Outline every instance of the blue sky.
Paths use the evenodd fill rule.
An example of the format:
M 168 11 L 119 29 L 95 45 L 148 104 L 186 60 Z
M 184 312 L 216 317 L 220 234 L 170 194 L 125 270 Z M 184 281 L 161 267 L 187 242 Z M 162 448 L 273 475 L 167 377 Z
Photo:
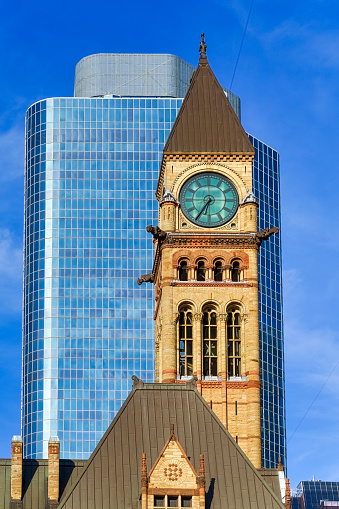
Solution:
M 279 151 L 281 156 L 281 174 L 287 415 L 287 438 L 291 436 L 339 360 L 338 305 L 339 269 L 337 265 L 339 242 L 337 233 L 339 173 L 336 148 L 338 136 L 339 96 L 339 3 L 334 0 L 255 0 L 232 90 L 242 98 L 242 121 L 246 130 Z M 201 30 L 206 34 L 208 59 L 219 81 L 227 88 L 230 84 L 251 0 L 172 1 L 165 4 L 156 1 L 91 3 L 82 1 L 48 3 L 38 0 L 28 3 L 20 0 L 14 4 L 8 3 L 2 7 L 0 43 L 1 63 L 0 98 L 0 408 L 0 457 L 9 457 L 11 436 L 20 433 L 21 311 L 24 147 L 24 114 L 29 105 L 42 98 L 73 95 L 74 69 L 77 62 L 86 55 L 103 52 L 173 53 L 196 66 Z M 339 481 L 339 435 L 339 366 L 331 376 L 288 445 L 288 472 L 292 487 L 314 475 L 318 479 Z

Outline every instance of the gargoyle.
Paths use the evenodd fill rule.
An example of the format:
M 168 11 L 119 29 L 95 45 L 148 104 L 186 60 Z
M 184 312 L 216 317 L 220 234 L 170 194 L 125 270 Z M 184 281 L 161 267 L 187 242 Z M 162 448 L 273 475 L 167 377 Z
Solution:
M 137 280 L 137 284 L 140 285 L 145 282 L 146 283 L 153 283 L 154 281 L 154 277 L 152 273 L 144 275 L 143 275 Z
M 134 389 L 138 387 L 143 387 L 144 383 L 144 382 L 135 375 L 133 375 L 132 377 L 133 383 L 133 387 L 132 385 L 133 389 Z
M 274 227 L 270 228 L 266 228 L 262 230 L 255 234 L 255 237 L 256 243 L 259 247 L 260 246 L 263 240 L 267 240 L 270 236 L 279 232 L 279 228 L 277 227 Z
M 160 229 L 158 226 L 154 227 L 152 226 L 154 225 L 150 225 L 146 227 L 146 231 L 152 234 L 155 240 L 159 240 L 157 239 L 164 240 L 166 237 L 166 232 Z
M 189 387 L 196 388 L 197 384 L 196 383 L 198 379 L 196 375 L 193 375 L 190 379 L 186 381 L 186 385 Z

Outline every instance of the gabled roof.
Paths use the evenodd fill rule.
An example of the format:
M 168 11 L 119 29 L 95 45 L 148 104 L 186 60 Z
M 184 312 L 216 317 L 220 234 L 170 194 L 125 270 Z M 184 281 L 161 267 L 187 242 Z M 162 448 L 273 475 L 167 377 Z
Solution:
M 169 154 L 214 153 L 223 154 L 255 154 L 254 149 L 230 103 L 210 67 L 205 54 L 201 54 L 197 70 L 193 75 L 191 83 L 168 139 L 164 149 L 164 155 Z
M 168 456 L 171 457 L 173 456 L 173 446 L 171 451 L 169 451 L 170 446 L 174 445 L 178 452 L 179 452 L 180 458 L 184 460 L 189 469 L 195 478 L 199 477 L 198 476 L 194 468 L 188 458 L 185 452 L 180 443 L 175 436 L 171 429 L 171 434 L 165 445 L 159 455 L 156 461 L 148 475 L 149 480 L 150 479 L 161 461 Z M 173 428 L 174 430 L 174 425 Z
M 153 466 L 162 450 L 170 431 L 170 423 L 174 424 L 177 438 L 197 472 L 199 468 L 200 453 L 204 454 L 205 460 L 206 488 L 206 506 L 210 508 L 259 509 L 283 509 L 282 504 L 226 430 L 195 388 L 182 384 L 139 384 L 130 394 L 88 461 L 87 465 L 75 484 L 67 491 L 59 505 L 59 509 L 117 509 L 138 508 L 141 491 L 141 462 L 143 451 L 146 455 L 148 472 Z

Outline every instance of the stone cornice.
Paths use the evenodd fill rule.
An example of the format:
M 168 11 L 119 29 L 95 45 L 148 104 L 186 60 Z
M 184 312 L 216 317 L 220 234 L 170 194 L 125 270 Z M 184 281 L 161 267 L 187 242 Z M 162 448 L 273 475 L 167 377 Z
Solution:
M 175 281 L 171 281 L 170 286 L 187 287 L 244 287 L 252 287 L 254 284 L 248 281 L 243 281 L 237 282 L 227 281 L 217 282 L 212 280 L 210 281 L 205 281 L 201 282 L 199 281 L 191 280 L 184 282 L 177 280 L 173 280 Z
M 185 233 L 182 232 L 178 233 L 168 233 L 166 238 L 160 248 L 183 246 L 198 248 L 199 247 L 205 248 L 218 246 L 229 247 L 237 247 L 258 249 L 255 233 Z

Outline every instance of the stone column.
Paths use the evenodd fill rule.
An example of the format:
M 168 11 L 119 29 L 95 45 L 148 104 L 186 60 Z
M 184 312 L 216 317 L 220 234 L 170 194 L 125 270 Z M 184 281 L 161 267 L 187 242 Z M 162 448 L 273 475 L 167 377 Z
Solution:
M 59 472 L 60 450 L 60 443 L 58 437 L 51 437 L 48 442 L 48 501 L 53 504 L 57 504 L 59 497 Z
M 170 201 L 165 201 L 160 204 L 160 228 L 165 231 L 168 232 L 174 232 L 175 230 L 176 209 L 176 205 L 174 202 Z
M 12 443 L 11 476 L 11 499 L 14 501 L 20 501 L 22 498 L 23 472 L 23 442 L 21 436 L 13 436 Z
M 162 365 L 162 383 L 175 383 L 177 376 L 177 322 L 179 317 L 179 313 L 172 313 L 173 304 L 172 288 L 168 288 L 167 296 L 163 295 L 164 299 L 163 305 L 165 311 L 162 315 L 163 318 L 162 323 Z

